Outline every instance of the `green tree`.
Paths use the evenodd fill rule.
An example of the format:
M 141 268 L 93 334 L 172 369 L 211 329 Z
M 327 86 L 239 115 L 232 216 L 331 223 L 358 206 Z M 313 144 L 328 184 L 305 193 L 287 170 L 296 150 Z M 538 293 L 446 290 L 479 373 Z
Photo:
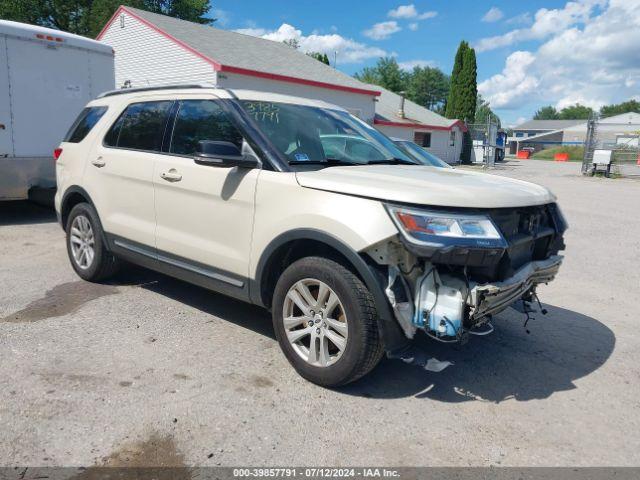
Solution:
M 631 100 L 617 104 L 608 105 L 601 108 L 600 113 L 603 117 L 608 117 L 621 114 L 633 112 L 640 113 L 640 103 L 636 100 Z
M 90 37 L 95 37 L 110 18 L 123 0 L 0 0 L 0 18 L 52 28 Z M 207 0 L 128 0 L 126 5 L 202 24 L 211 24 L 216 20 L 207 16 L 211 6 Z
M 325 65 L 330 65 L 330 62 L 328 57 L 326 53 L 312 52 L 308 52 L 307 55 L 308 55 L 323 63 L 327 64 Z
M 533 120 L 556 120 L 560 119 L 560 114 L 555 107 L 551 106 L 544 106 L 537 110 L 534 115 Z
M 382 87 L 397 93 L 405 91 L 407 83 L 407 74 L 399 66 L 396 60 L 392 57 L 383 57 L 378 60 L 375 67 L 367 67 L 360 72 L 355 74 L 355 78 L 363 82 L 382 86 Z
M 283 40 L 283 42 L 284 44 L 293 48 L 297 50 L 298 48 L 299 50 L 299 42 L 297 39 L 293 38 L 285 40 Z
M 561 110 L 559 115 L 561 120 L 576 120 L 589 119 L 594 112 L 592 109 L 586 106 L 577 103 L 574 105 L 566 107 Z
M 444 107 L 449 91 L 449 77 L 443 73 L 440 69 L 433 67 L 421 67 L 417 66 L 407 75 L 406 90 L 406 95 L 408 99 L 418 104 L 431 110 L 439 111 Z
M 454 66 L 451 78 L 451 86 L 445 112 L 446 116 L 451 119 L 458 119 L 469 122 L 474 122 L 476 114 L 477 98 L 478 94 L 477 89 L 477 64 L 475 51 L 466 41 L 462 41 L 459 46 L 454 62 Z M 469 163 L 471 154 L 471 139 L 470 135 L 467 131 L 463 137 L 463 147 L 461 155 L 461 159 L 463 163 Z
M 492 122 L 497 123 L 498 127 L 501 128 L 501 121 L 499 117 L 492 110 L 488 101 L 484 100 L 482 96 L 478 93 L 477 100 L 476 112 L 475 116 L 474 123 L 479 124 L 485 124 L 489 116 Z

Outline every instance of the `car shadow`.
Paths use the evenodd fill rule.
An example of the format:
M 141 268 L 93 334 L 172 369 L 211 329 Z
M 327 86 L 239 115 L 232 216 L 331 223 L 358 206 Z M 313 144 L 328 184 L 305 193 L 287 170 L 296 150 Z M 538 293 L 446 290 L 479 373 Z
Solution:
M 396 398 L 409 396 L 453 403 L 472 401 L 483 401 L 497 403 L 510 399 L 521 401 L 547 398 L 554 393 L 577 388 L 574 381 L 599 369 L 610 356 L 615 346 L 615 337 L 612 331 L 597 319 L 566 309 L 544 304 L 549 313 L 545 316 L 539 315 L 524 328 L 524 316 L 510 308 L 493 319 L 495 330 L 492 334 L 482 337 L 472 336 L 466 345 L 454 347 L 434 341 L 421 334 L 416 340 L 416 344 L 438 360 L 454 363 L 437 374 L 393 360 L 384 359 L 375 370 L 358 382 L 340 389 L 344 394 L 377 398 Z
M 600 368 L 610 356 L 615 346 L 615 337 L 612 331 L 601 322 L 591 317 L 560 307 L 544 305 L 548 312 L 547 316 L 537 315 L 524 329 L 524 316 L 509 308 L 494 319 L 495 332 L 484 337 L 472 336 L 466 345 L 441 344 L 419 333 L 415 340 L 416 346 L 441 361 L 451 361 L 452 365 L 437 374 L 399 361 L 384 358 L 373 371 L 358 381 L 336 390 L 346 395 L 385 399 L 413 397 L 453 403 L 472 401 L 484 401 L 497 403 L 510 399 L 521 401 L 547 398 L 554 393 L 577 388 L 574 382 Z M 118 276 L 113 283 L 137 285 L 269 338 L 275 341 L 270 315 L 266 310 L 158 273 L 132 266 Z
M 28 201 L 4 201 L 0 203 L 0 226 L 36 224 L 56 222 L 56 214 L 54 209 L 45 207 Z
M 275 340 L 275 336 L 272 325 L 270 313 L 264 309 L 224 295 L 216 293 L 189 283 L 140 267 L 128 264 L 110 283 L 116 285 L 128 285 L 137 286 L 172 299 L 208 314 L 237 325 L 246 329 Z

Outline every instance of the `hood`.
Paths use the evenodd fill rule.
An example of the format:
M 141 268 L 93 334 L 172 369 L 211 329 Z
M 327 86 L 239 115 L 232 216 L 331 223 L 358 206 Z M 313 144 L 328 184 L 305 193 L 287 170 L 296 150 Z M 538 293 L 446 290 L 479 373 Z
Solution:
M 555 201 L 555 196 L 546 188 L 535 184 L 505 177 L 455 169 L 449 169 L 415 165 L 364 165 L 358 166 L 331 167 L 316 171 L 296 172 L 297 182 L 303 187 L 402 203 L 451 207 L 478 208 L 497 208 L 529 206 L 547 204 Z

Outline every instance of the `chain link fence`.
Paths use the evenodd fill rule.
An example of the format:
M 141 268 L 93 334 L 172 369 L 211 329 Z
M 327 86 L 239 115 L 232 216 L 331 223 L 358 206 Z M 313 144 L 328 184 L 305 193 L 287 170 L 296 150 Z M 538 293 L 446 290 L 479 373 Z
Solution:
M 598 172 L 603 172 L 606 176 L 640 177 L 640 125 L 634 125 L 627 123 L 614 123 L 598 117 L 593 117 L 588 121 L 586 135 L 584 141 L 584 153 L 582 167 L 582 173 L 586 175 L 594 175 Z
M 472 142 L 471 163 L 483 164 L 487 167 L 493 167 L 495 163 L 503 160 L 505 155 L 505 143 L 506 135 L 500 129 L 498 124 L 489 115 L 485 123 L 467 124 L 468 131 Z

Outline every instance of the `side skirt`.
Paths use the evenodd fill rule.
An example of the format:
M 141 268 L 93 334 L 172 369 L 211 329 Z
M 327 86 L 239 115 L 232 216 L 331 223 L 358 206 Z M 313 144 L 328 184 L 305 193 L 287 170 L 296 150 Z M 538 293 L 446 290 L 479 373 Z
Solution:
M 165 252 L 156 249 L 109 233 L 105 233 L 109 249 L 117 257 L 135 264 L 179 279 L 213 291 L 245 301 L 250 303 L 249 290 L 249 283 L 246 278 Z

